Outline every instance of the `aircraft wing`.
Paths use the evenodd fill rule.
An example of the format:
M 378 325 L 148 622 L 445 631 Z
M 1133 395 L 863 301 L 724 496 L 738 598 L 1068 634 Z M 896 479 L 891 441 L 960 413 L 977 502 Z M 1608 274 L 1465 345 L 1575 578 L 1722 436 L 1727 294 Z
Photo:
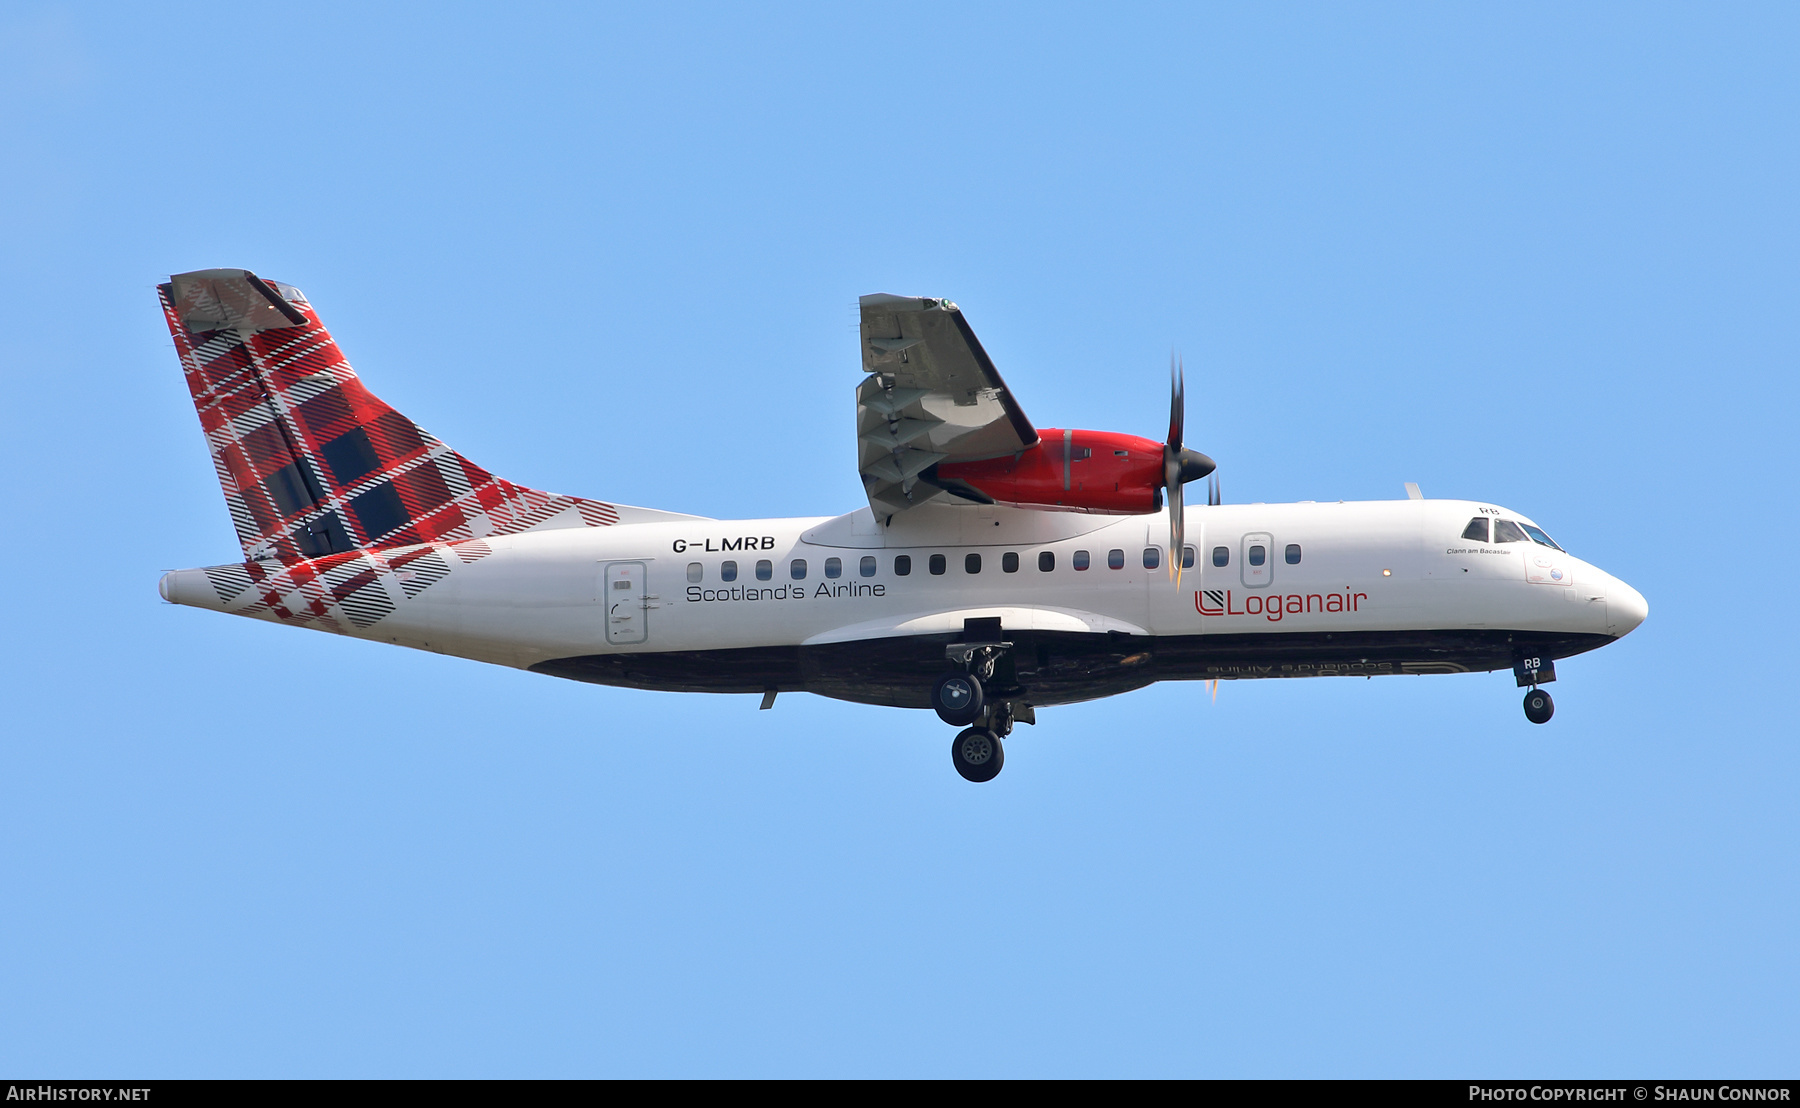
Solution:
M 965 462 L 1016 454 L 1037 444 L 1038 434 L 1017 403 L 958 308 L 948 300 L 877 294 L 860 297 L 862 365 L 868 376 L 857 390 L 858 465 L 873 510 L 879 518 L 946 494 L 946 488 L 933 481 L 933 466 L 942 461 Z

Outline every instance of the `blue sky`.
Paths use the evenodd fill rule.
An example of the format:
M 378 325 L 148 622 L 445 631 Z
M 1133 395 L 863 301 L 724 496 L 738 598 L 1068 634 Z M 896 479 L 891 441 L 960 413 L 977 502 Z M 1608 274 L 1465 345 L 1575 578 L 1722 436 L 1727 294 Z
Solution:
M 1800 1062 L 1800 889 L 1793 516 L 1800 15 L 1789 5 L 1217 6 L 592 7 L 35 5 L 0 13 L 0 360 L 10 596 L 0 673 L 10 711 L 0 748 L 0 1071 L 58 1076 L 969 1075 L 1780 1075 Z M 239 265 L 305 289 L 372 390 L 487 468 L 539 488 L 724 517 L 830 514 L 854 508 L 855 297 L 877 290 L 957 299 L 1036 423 L 1159 435 L 1171 345 L 1189 367 L 1189 443 L 1216 457 L 1228 501 L 1397 498 L 1403 485 L 1511 505 L 1647 595 L 1650 621 L 1623 643 L 1560 665 L 1553 724 L 1528 725 L 1509 675 L 1227 684 L 1217 699 L 1178 684 L 1046 713 L 1014 737 L 999 781 L 970 787 L 947 764 L 947 729 L 925 714 L 786 696 L 768 713 L 754 701 L 608 690 L 160 604 L 159 571 L 231 559 L 237 549 L 153 294 L 169 272 Z

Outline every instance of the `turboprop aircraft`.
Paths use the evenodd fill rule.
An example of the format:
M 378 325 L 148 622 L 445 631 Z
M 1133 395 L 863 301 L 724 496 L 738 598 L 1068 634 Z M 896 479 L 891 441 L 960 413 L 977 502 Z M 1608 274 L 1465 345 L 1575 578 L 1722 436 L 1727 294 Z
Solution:
M 300 291 L 242 269 L 179 273 L 158 291 L 244 554 L 234 563 L 167 573 L 159 584 L 164 600 L 602 684 L 643 689 L 760 695 L 766 709 L 780 692 L 803 691 L 860 703 L 931 709 L 953 727 L 952 764 L 968 781 L 990 781 L 1004 765 L 1003 739 L 1042 708 L 1123 693 L 1157 681 L 1513 671 L 1532 723 L 1549 721 L 1555 661 L 1613 642 L 1646 619 L 1647 603 L 1632 587 L 1561 549 L 1531 518 L 1497 504 L 1410 496 L 1402 501 L 1223 505 L 1212 460 L 1183 446 L 1183 378 L 1173 369 L 1170 429 L 1162 442 L 1116 433 L 1034 427 L 953 302 L 882 294 L 860 298 L 861 383 L 855 388 L 858 465 L 869 504 L 837 517 L 728 521 L 539 491 L 491 475 L 367 392 Z M 1210 475 L 1208 504 L 1186 507 L 1183 487 Z

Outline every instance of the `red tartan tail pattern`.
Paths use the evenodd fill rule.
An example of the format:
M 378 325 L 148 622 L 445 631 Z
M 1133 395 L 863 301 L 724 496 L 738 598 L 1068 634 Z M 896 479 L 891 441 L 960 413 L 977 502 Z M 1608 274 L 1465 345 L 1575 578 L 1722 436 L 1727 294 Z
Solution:
M 163 307 L 246 558 L 285 565 L 363 550 L 446 544 L 537 529 L 612 525 L 620 518 L 612 504 L 527 489 L 499 478 L 452 450 L 366 390 L 300 291 L 241 270 L 210 270 L 176 276 L 160 288 Z

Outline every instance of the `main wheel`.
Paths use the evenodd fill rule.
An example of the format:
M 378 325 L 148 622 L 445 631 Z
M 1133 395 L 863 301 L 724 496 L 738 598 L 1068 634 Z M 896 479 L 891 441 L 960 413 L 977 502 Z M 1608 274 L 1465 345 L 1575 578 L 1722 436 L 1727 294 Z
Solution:
M 992 780 L 1003 769 L 1004 749 L 1000 738 L 986 728 L 974 727 L 959 733 L 952 744 L 952 759 L 957 772 L 968 781 L 980 783 Z
M 1550 694 L 1534 687 L 1526 695 L 1523 702 L 1524 712 L 1529 721 L 1535 724 L 1545 724 L 1553 717 L 1554 705 Z
M 983 689 L 979 680 L 973 675 L 962 673 L 950 673 L 940 678 L 934 686 L 931 695 L 932 706 L 943 721 L 953 726 L 961 726 L 969 724 L 979 717 L 985 705 Z

